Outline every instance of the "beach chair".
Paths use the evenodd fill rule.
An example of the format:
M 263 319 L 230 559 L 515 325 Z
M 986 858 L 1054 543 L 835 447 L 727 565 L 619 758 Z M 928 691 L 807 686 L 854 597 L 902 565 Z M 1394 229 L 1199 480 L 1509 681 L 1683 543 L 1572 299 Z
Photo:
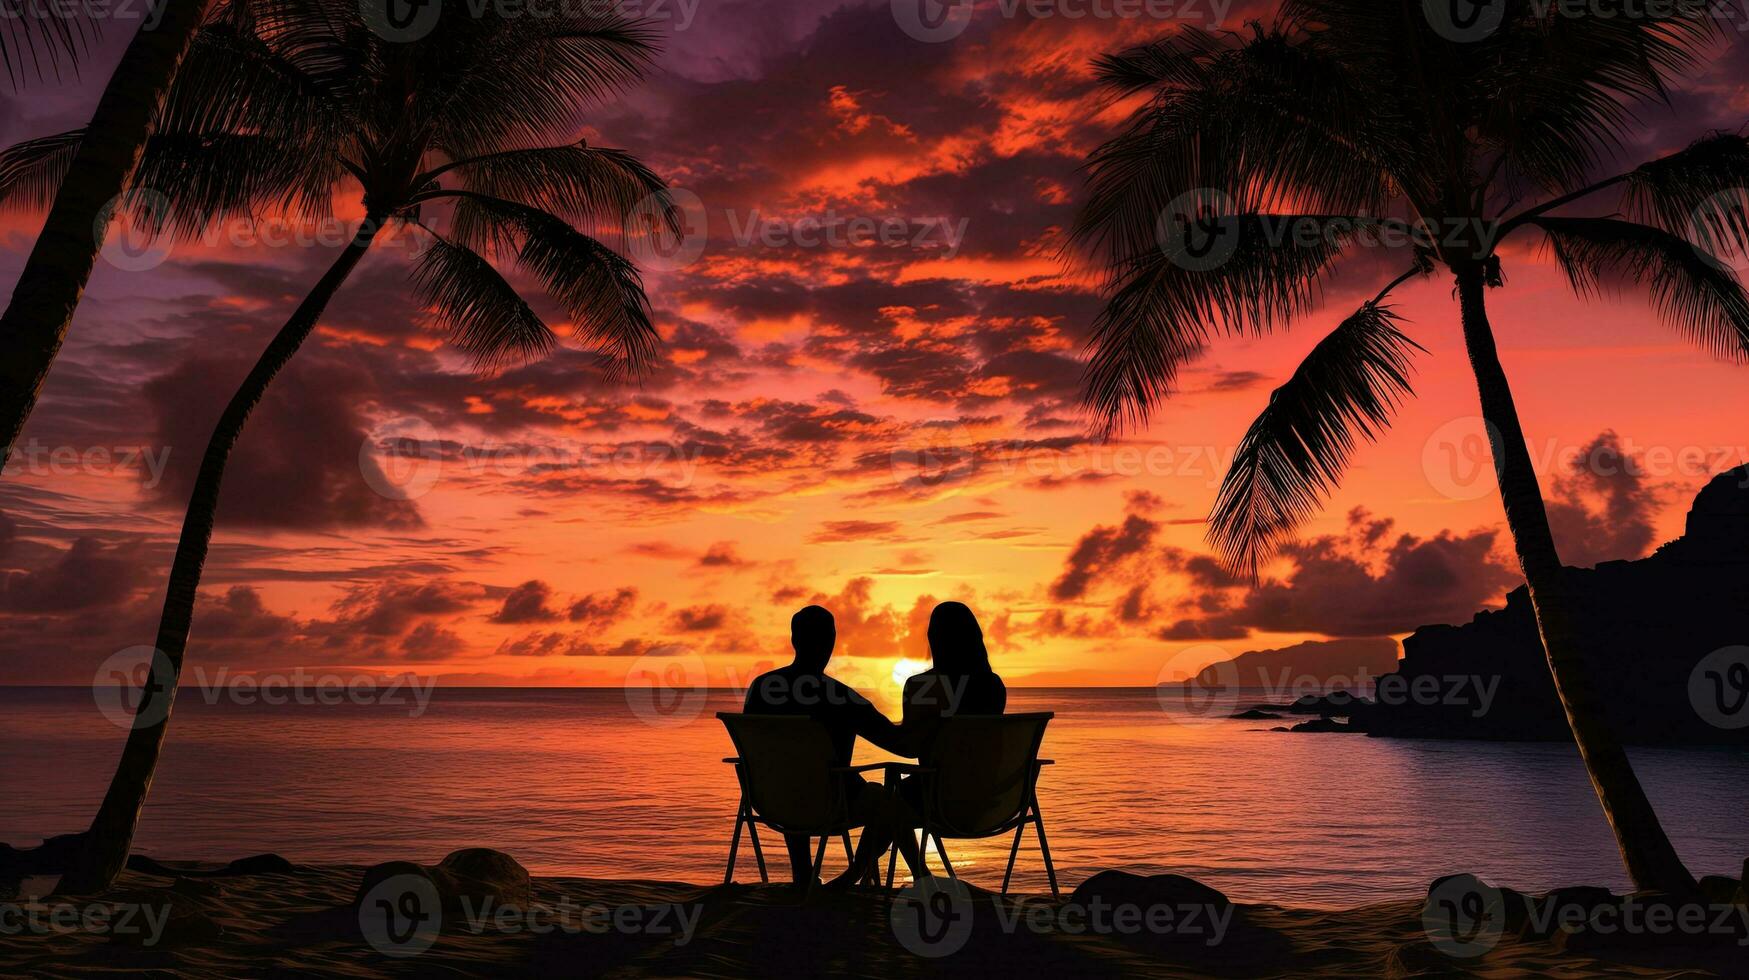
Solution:
M 956 877 L 943 839 L 980 839 L 1015 833 L 1002 885 L 1002 895 L 1007 892 L 1025 828 L 1033 825 L 1053 896 L 1061 898 L 1035 788 L 1041 769 L 1055 760 L 1038 758 L 1046 726 L 1055 715 L 1046 712 L 980 716 L 955 716 L 944 719 L 931 749 L 932 766 L 892 766 L 921 780 L 921 854 L 926 862 L 929 839 L 933 836 L 941 862 L 950 877 Z M 897 855 L 897 846 L 888 854 L 887 886 L 892 887 Z
M 852 859 L 849 806 L 842 774 L 880 769 L 881 765 L 836 766 L 830 736 L 824 726 L 807 717 L 719 712 L 716 716 L 723 722 L 738 754 L 722 761 L 734 765 L 741 792 L 724 881 L 732 881 L 743 827 L 748 831 L 762 882 L 770 882 L 756 827 L 762 824 L 781 834 L 797 834 L 819 839 L 808 887 L 819 876 L 829 836 L 842 839 L 847 861 Z

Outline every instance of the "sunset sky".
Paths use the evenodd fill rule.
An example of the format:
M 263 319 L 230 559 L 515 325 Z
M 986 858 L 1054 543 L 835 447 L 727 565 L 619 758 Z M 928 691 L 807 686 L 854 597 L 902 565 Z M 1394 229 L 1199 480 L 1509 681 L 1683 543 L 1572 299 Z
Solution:
M 704 670 L 712 684 L 744 684 L 757 666 L 787 660 L 787 616 L 803 603 L 821 601 L 839 617 L 839 675 L 890 697 L 899 658 L 923 659 L 922 625 L 935 601 L 962 599 L 981 617 L 997 668 L 1015 685 L 1131 685 L 1184 676 L 1221 657 L 1324 637 L 1397 636 L 1498 604 L 1515 581 L 1483 443 L 1449 283 L 1439 276 L 1397 294 L 1410 334 L 1424 346 L 1411 401 L 1381 442 L 1361 448 L 1342 489 L 1256 588 L 1229 578 L 1209 556 L 1202 519 L 1245 427 L 1310 346 L 1402 264 L 1367 253 L 1346 265 L 1321 312 L 1268 339 L 1221 339 L 1146 431 L 1100 442 L 1075 403 L 1082 345 L 1099 302 L 1092 282 L 1066 274 L 1059 251 L 1081 190 L 1080 162 L 1124 116 L 1091 88 L 1090 59 L 1178 26 L 1154 20 L 1034 18 L 980 2 L 960 36 L 930 43 L 906 35 L 891 4 L 787 0 L 647 4 L 666 48 L 648 83 L 586 119 L 579 136 L 632 151 L 666 177 L 709 225 L 697 256 L 660 257 L 645 268 L 666 360 L 641 388 L 610 384 L 575 350 L 489 378 L 471 374 L 411 298 L 408 251 L 392 241 L 369 255 L 249 425 L 230 468 L 186 669 L 414 672 L 456 684 L 620 685 L 631 670 Z M 0 683 L 84 684 L 111 653 L 151 641 L 191 475 L 219 410 L 267 339 L 332 259 L 333 244 L 271 245 L 273 228 L 174 246 L 156 267 L 125 250 L 99 266 L 0 497 Z M 1506 251 L 1507 287 L 1490 296 L 1500 346 L 1569 564 L 1639 556 L 1679 533 L 1689 499 L 1710 474 L 1749 459 L 1749 373 L 1709 357 L 1655 317 L 1641 296 L 1578 300 L 1529 236 Z M 1730 44 L 1665 107 L 1648 107 L 1624 168 L 1749 119 L 1749 47 L 1733 29 Z M 0 109 L 0 142 L 81 125 L 128 31 L 112 28 L 78 81 L 34 83 Z M 0 278 L 12 282 L 42 215 L 12 211 L 0 218 Z M 1645 465 L 1573 470 L 1572 457 L 1601 448 Z M 1233 30 L 1262 11 L 1239 6 L 1222 23 Z M 1184 7 L 1200 24 L 1215 6 Z

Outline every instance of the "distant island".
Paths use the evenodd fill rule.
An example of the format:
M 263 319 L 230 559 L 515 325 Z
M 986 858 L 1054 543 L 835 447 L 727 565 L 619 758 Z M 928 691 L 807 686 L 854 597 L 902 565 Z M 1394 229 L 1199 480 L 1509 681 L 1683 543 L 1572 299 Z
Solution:
M 1249 651 L 1231 659 L 1206 665 L 1193 677 L 1180 682 L 1167 682 L 1160 687 L 1193 687 L 1204 690 L 1265 690 L 1272 699 L 1291 701 L 1301 696 L 1330 694 L 1335 692 L 1370 693 L 1378 678 L 1398 668 L 1399 644 L 1391 637 L 1366 637 L 1320 641 L 1308 641 L 1278 649 Z

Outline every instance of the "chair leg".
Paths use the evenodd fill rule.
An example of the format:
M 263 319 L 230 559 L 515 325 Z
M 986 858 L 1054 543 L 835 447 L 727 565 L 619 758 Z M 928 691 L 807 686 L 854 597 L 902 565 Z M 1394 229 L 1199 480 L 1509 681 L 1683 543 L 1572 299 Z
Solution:
M 813 861 L 810 875 L 804 885 L 804 897 L 812 894 L 817 885 L 823 863 L 826 848 L 830 835 L 821 834 Z
M 749 813 L 747 824 L 750 839 L 756 858 L 762 883 L 769 883 L 770 880 L 757 831 L 757 825 Z
M 888 890 L 893 889 L 898 851 L 897 835 L 895 835 L 889 847 L 888 864 L 886 879 L 886 886 Z
M 1047 841 L 1042 817 L 1035 796 L 1032 806 L 1036 830 L 1053 898 L 1061 898 Z
M 847 829 L 841 835 L 842 840 L 847 862 L 854 864 L 854 853 Z
M 1017 827 L 1002 885 L 1001 894 L 1005 895 L 1008 889 L 1023 834 L 1026 821 L 1024 820 Z
M 735 867 L 739 843 L 745 819 L 745 809 L 743 808 L 737 811 L 734 831 L 723 883 L 726 885 L 731 883 Z
M 939 857 L 948 877 L 952 878 L 957 876 L 950 861 L 945 847 L 945 843 L 938 831 L 935 835 L 935 839 Z

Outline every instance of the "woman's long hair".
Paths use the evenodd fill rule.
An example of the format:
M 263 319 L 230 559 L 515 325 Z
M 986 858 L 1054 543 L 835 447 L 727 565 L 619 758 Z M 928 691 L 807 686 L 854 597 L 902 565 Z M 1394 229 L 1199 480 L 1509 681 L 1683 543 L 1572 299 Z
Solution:
M 955 676 L 992 673 L 981 628 L 971 610 L 962 602 L 950 601 L 938 604 L 931 613 L 927 636 L 935 669 L 942 673 Z

